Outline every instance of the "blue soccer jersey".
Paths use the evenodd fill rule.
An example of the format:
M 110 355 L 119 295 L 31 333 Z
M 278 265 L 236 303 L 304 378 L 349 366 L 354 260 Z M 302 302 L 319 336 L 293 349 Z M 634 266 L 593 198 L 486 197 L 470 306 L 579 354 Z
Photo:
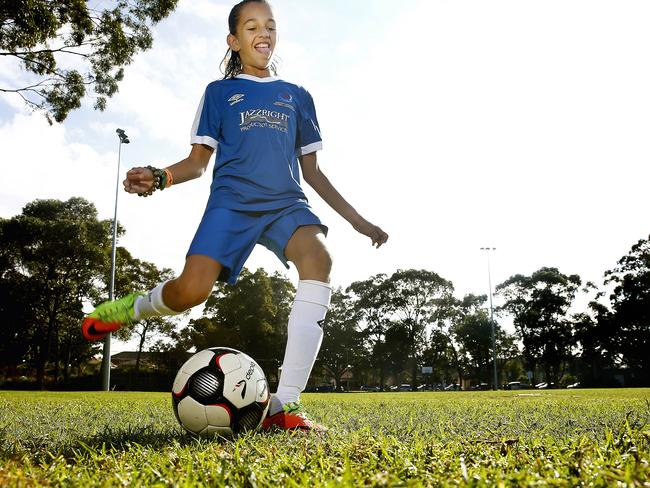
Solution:
M 233 79 L 219 80 L 208 84 L 199 106 L 191 133 L 191 144 L 204 144 L 216 149 L 216 159 L 208 208 L 223 208 L 246 211 L 262 211 L 275 210 L 287 207 L 306 198 L 301 188 L 298 157 L 321 149 L 322 141 L 312 98 L 304 88 L 284 81 L 276 77 L 259 78 L 241 74 Z

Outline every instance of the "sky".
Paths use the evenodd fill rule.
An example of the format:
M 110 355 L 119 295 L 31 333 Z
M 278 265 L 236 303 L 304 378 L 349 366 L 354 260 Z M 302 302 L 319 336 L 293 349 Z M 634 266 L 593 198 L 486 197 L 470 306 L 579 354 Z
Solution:
M 329 227 L 328 246 L 334 258 L 332 284 L 343 287 L 378 273 L 413 268 L 430 270 L 453 282 L 457 296 L 488 293 L 488 256 L 479 247 L 495 247 L 489 260 L 493 286 L 516 274 L 529 274 L 546 265 L 602 285 L 604 273 L 640 239 L 648 238 L 648 187 L 650 167 L 650 1 L 549 0 L 544 2 L 523 0 L 401 0 L 275 0 L 273 4 L 279 35 L 280 77 L 307 88 L 314 98 L 324 141 L 317 158 L 324 173 L 361 214 L 390 234 L 388 243 L 377 250 L 306 187 L 313 208 Z M 44 117 L 25 108 L 18 96 L 0 92 L 0 217 L 11 217 L 35 199 L 81 196 L 94 202 L 102 219 L 113 217 L 118 156 L 117 127 L 124 129 L 132 143 L 122 146 L 120 181 L 129 167 L 150 164 L 164 168 L 189 154 L 189 134 L 204 86 L 221 76 L 218 66 L 226 50 L 227 16 L 234 2 L 217 0 L 180 0 L 178 10 L 154 28 L 154 48 L 137 56 L 104 113 L 92 110 L 92 98 L 62 124 L 48 125 Z M 117 217 L 127 230 L 120 242 L 136 256 L 180 273 L 186 252 L 207 201 L 211 171 L 201 178 L 143 199 L 120 192 Z M 258 245 L 246 266 L 282 272 L 296 282 L 296 269 L 286 270 L 270 252 Z M 0 56 L 0 87 L 17 87 L 33 80 L 11 60 Z

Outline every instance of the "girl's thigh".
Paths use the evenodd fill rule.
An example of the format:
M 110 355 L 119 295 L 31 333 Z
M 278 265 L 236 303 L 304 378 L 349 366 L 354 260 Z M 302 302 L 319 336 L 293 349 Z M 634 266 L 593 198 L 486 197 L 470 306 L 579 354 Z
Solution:
M 204 302 L 210 294 L 217 279 L 223 268 L 221 264 L 209 256 L 195 254 L 187 257 L 183 271 L 179 277 L 171 281 L 165 286 L 163 298 L 170 301 L 169 306 L 177 305 L 183 308 Z

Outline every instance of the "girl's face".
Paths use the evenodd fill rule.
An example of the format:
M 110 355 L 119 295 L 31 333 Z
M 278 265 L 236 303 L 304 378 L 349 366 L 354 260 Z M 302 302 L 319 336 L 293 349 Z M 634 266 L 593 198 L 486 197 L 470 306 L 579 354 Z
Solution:
M 229 34 L 227 40 L 229 46 L 231 50 L 239 53 L 242 65 L 242 73 L 260 77 L 267 77 L 271 74 L 269 69 L 276 43 L 276 26 L 272 11 L 267 4 L 259 2 L 252 2 L 244 5 L 240 13 L 235 35 Z

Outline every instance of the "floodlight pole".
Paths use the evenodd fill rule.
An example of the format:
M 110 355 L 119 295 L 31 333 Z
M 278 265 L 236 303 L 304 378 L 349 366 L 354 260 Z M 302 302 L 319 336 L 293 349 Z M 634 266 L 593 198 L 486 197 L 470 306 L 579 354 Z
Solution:
M 489 294 L 490 311 L 491 333 L 493 360 L 493 390 L 497 390 L 498 388 L 497 360 L 496 349 L 496 342 L 495 325 L 493 309 L 492 288 L 491 281 L 490 258 L 490 251 L 494 251 L 497 249 L 493 247 L 481 247 L 480 249 L 486 252 L 487 256 L 488 268 Z
M 116 269 L 116 250 L 117 228 L 117 215 L 120 177 L 121 151 L 122 144 L 128 144 L 130 141 L 124 130 L 118 128 L 116 132 L 119 138 L 117 173 L 115 195 L 115 203 L 113 225 L 112 250 L 111 275 L 109 294 L 109 300 L 114 300 L 115 275 Z M 110 390 L 110 350 L 111 334 L 109 331 L 104 340 L 102 366 L 102 388 L 105 392 Z

